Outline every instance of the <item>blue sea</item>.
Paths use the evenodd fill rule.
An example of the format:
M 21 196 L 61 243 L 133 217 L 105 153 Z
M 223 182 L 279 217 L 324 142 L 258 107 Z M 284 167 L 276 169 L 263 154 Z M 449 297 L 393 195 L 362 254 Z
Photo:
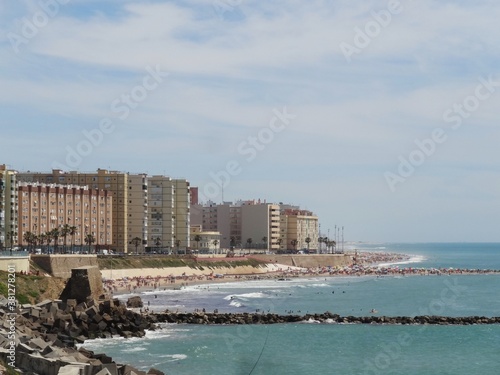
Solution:
M 87 341 L 84 345 L 87 349 L 108 354 L 117 362 L 128 363 L 144 370 L 154 367 L 169 375 L 204 374 L 403 374 L 407 375 L 438 374 L 468 375 L 473 374 L 500 374 L 500 326 L 408 326 L 319 324 L 313 320 L 297 324 L 224 326 L 165 325 L 140 339 L 103 339 Z M 143 292 L 142 298 L 152 310 L 191 311 L 204 308 L 208 311 L 231 312 L 293 313 L 298 314 L 330 312 L 342 315 L 368 316 L 374 308 L 378 315 L 399 316 L 432 315 L 459 316 L 500 316 L 500 274 L 477 275 L 403 276 L 318 277 L 285 281 L 263 280 L 186 287 L 181 290 Z M 363 251 L 397 252 L 411 255 L 419 262 L 400 266 L 436 268 L 500 269 L 500 244 L 479 243 L 377 244 L 357 243 L 350 247 Z

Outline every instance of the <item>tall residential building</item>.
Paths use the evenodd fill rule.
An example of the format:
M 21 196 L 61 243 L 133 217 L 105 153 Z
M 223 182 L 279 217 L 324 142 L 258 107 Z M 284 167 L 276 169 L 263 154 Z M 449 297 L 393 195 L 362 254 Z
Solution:
M 252 243 L 251 248 L 257 248 L 275 251 L 279 249 L 278 241 L 280 234 L 280 207 L 276 204 L 262 203 L 253 201 L 249 201 L 241 206 L 241 217 L 242 227 L 241 236 L 244 247 L 248 247 L 247 241 L 251 239 Z
M 20 172 L 18 180 L 26 182 L 37 182 L 49 184 L 70 184 L 85 185 L 92 189 L 99 189 L 106 190 L 112 195 L 112 218 L 113 222 L 112 241 L 111 249 L 117 252 L 127 252 L 135 249 L 131 242 L 136 237 L 140 238 L 145 246 L 147 237 L 147 174 L 136 174 L 98 169 L 97 172 L 85 173 L 74 171 L 67 172 L 55 169 L 51 173 L 27 172 Z M 140 250 L 145 248 L 141 245 Z
M 285 208 L 287 209 L 282 209 L 280 217 L 280 250 L 302 250 L 317 251 L 318 247 L 319 230 L 318 219 L 312 212 L 305 210 Z
M 57 242 L 52 244 L 59 246 L 67 245 L 67 249 L 74 247 L 81 250 L 87 245 L 92 247 L 109 249 L 112 243 L 112 196 L 105 190 L 93 189 L 86 186 L 51 184 L 23 182 L 18 182 L 19 230 L 19 244 L 24 247 L 29 245 L 26 233 L 32 233 L 38 237 L 57 228 L 61 230 L 65 225 L 75 228 L 74 234 L 64 237 L 61 232 Z M 94 243 L 86 242 L 85 238 L 90 235 L 94 239 Z M 44 243 L 38 242 L 42 247 Z
M 160 251 L 177 252 L 183 252 L 190 247 L 190 189 L 188 180 L 178 179 L 172 179 L 166 176 L 153 176 L 148 178 L 148 233 L 149 237 L 147 237 L 149 247 L 154 248 Z
M 9 169 L 5 164 L 0 165 L 0 250 L 7 247 L 11 248 L 16 246 L 18 242 L 18 202 L 16 185 L 17 187 L 17 172 Z

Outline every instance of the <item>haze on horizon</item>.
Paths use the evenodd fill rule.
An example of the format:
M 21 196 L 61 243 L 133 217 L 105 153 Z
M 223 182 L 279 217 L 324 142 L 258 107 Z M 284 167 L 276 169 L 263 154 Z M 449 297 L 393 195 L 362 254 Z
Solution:
M 154 0 L 143 2 L 120 0 L 24 0 L 15 2 L 0 0 L 0 124 L 0 161 L 17 170 L 46 171 L 56 168 L 94 172 L 97 168 L 183 177 L 199 188 L 203 197 L 215 201 L 223 200 L 256 199 L 297 204 L 318 214 L 324 235 L 336 225 L 345 227 L 345 241 L 404 242 L 500 242 L 499 150 L 500 80 L 499 72 L 500 4 L 492 0 L 464 1 L 414 1 L 280 0 L 269 3 L 253 0 Z

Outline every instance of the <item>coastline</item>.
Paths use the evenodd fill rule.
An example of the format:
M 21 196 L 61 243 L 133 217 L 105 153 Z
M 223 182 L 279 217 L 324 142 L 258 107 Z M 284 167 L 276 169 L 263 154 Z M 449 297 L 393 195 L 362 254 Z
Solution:
M 307 279 L 320 277 L 325 278 L 375 276 L 418 276 L 441 275 L 454 275 L 499 274 L 500 270 L 486 269 L 488 270 L 472 269 L 444 268 L 423 268 L 416 266 L 427 259 L 423 256 L 380 252 L 364 252 L 357 254 L 359 263 L 355 263 L 344 267 L 324 267 L 306 268 L 296 267 L 279 264 L 269 264 L 271 270 L 264 273 L 240 273 L 226 274 L 218 276 L 196 273 L 189 275 L 185 274 L 179 269 L 169 268 L 157 269 L 170 276 L 160 276 L 154 277 L 148 276 L 130 277 L 126 281 L 122 279 L 106 280 L 105 288 L 114 297 L 136 295 L 147 292 L 160 292 L 165 290 L 180 289 L 190 286 L 217 285 L 223 283 L 242 282 L 256 280 Z M 135 270 L 143 275 L 147 273 L 148 269 Z
M 406 276 L 488 274 L 499 274 L 500 270 L 484 270 L 441 268 L 418 268 L 418 262 L 424 257 L 413 257 L 405 254 L 383 253 L 356 253 L 357 259 L 351 265 L 343 267 L 327 267 L 303 268 L 277 264 L 272 264 L 259 268 L 262 272 L 219 274 L 209 270 L 205 272 L 187 274 L 184 268 L 173 269 L 169 268 L 155 269 L 156 277 L 148 276 L 149 269 L 134 269 L 140 276 L 127 277 L 127 279 L 105 280 L 103 285 L 112 288 L 112 298 L 104 301 L 94 301 L 80 307 L 85 313 L 86 319 L 94 319 L 93 324 L 101 324 L 103 318 L 107 322 L 109 330 L 80 336 L 76 342 L 84 342 L 90 339 L 100 337 L 103 333 L 108 339 L 113 336 L 113 327 L 127 325 L 138 319 L 145 319 L 143 328 L 138 326 L 131 331 L 121 329 L 118 334 L 123 337 L 140 337 L 148 330 L 147 325 L 163 321 L 170 323 L 206 324 L 213 324 L 268 324 L 294 322 L 303 322 L 305 317 L 319 323 L 331 323 L 350 324 L 354 323 L 377 324 L 498 324 L 499 320 L 470 320 L 442 317 L 431 322 L 426 317 L 419 320 L 414 317 L 393 318 L 383 316 L 377 317 L 373 316 L 359 317 L 352 321 L 347 317 L 342 317 L 337 315 L 333 317 L 319 314 L 299 316 L 273 314 L 271 320 L 267 320 L 263 314 L 237 314 L 227 313 L 215 314 L 195 312 L 179 313 L 171 313 L 167 311 L 143 312 L 137 308 L 127 308 L 123 310 L 119 305 L 113 306 L 114 301 L 121 301 L 124 307 L 123 297 L 128 295 L 194 286 L 212 285 L 257 280 L 301 279 L 347 277 L 380 276 Z M 63 343 L 65 348 L 71 348 L 69 340 L 75 340 L 69 327 L 81 329 L 80 322 L 82 316 L 75 305 L 69 311 L 65 302 L 46 301 L 46 303 L 33 306 L 23 306 L 19 313 L 31 315 L 34 310 L 45 310 L 51 315 L 51 308 L 60 311 L 58 317 L 59 321 L 66 319 L 70 322 L 68 330 Z M 84 351 L 74 354 L 78 360 L 93 361 L 94 355 Z M 113 301 L 107 306 L 100 306 L 106 301 Z M 115 307 L 119 313 L 114 315 Z M 126 270 L 128 274 L 132 274 L 131 270 Z M 157 274 L 161 270 L 164 276 Z

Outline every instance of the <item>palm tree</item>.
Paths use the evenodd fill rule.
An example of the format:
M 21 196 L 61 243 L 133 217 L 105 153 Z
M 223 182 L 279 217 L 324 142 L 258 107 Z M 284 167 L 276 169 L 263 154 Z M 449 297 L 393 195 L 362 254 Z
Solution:
M 71 253 L 74 253 L 74 248 L 75 236 L 78 230 L 78 229 L 75 225 L 69 227 L 69 235 L 73 236 L 72 237 L 71 249 Z
M 310 237 L 306 237 L 305 241 L 307 245 L 307 251 L 309 254 L 309 245 L 311 241 L 312 241 Z
M 64 238 L 64 245 L 63 252 L 66 253 L 67 251 L 67 237 L 70 233 L 70 228 L 71 228 L 69 224 L 64 224 L 60 231 L 60 235 Z
M 322 236 L 318 237 L 319 251 L 317 252 L 321 253 L 323 249 L 322 248 L 322 244 L 324 241 L 324 237 L 320 237 Z
M 28 231 L 26 232 L 25 232 L 23 236 L 23 240 L 28 244 L 28 248 L 30 248 L 30 252 L 32 252 L 33 249 L 31 247 L 34 233 Z
M 88 245 L 88 249 L 89 255 L 91 252 L 91 246 L 96 240 L 93 234 L 87 234 L 84 239 L 84 242 Z
M 135 246 L 136 254 L 138 254 L 138 246 L 142 243 L 142 239 L 138 237 L 134 237 L 131 241 L 130 243 L 134 245 Z
M 47 245 L 47 253 L 50 253 L 50 244 L 52 241 L 53 240 L 52 231 L 49 231 L 45 233 Z
M 268 238 L 267 236 L 263 236 L 262 239 L 263 244 L 264 242 L 264 247 L 267 251 L 267 246 Z
M 41 247 L 43 248 L 44 245 L 47 240 L 47 235 L 46 233 L 42 233 L 41 235 L 40 233 L 39 239 Z
M 214 239 L 212 243 L 213 243 L 214 247 L 214 252 L 217 253 L 217 246 L 219 242 L 217 239 Z
M 179 253 L 179 250 L 181 242 L 181 240 L 176 240 L 175 243 L 177 251 L 176 249 L 176 255 L 180 254 Z
M 253 242 L 252 238 L 248 238 L 246 241 L 248 245 L 249 250 L 251 247 L 252 242 Z
M 61 234 L 59 228 L 53 228 L 51 232 L 52 237 L 54 240 L 54 253 L 57 253 L 58 247 L 59 238 Z
M 199 242 L 200 242 L 202 238 L 201 236 L 197 234 L 196 236 L 195 234 L 194 240 L 197 244 L 197 250 L 199 250 Z
M 283 240 L 282 238 L 278 238 L 276 241 L 277 244 L 279 248 L 278 251 L 281 249 L 281 245 L 283 241 Z
M 298 243 L 298 240 L 297 239 L 293 239 L 292 241 L 291 239 L 291 244 L 294 248 L 294 252 L 296 252 L 296 247 Z

